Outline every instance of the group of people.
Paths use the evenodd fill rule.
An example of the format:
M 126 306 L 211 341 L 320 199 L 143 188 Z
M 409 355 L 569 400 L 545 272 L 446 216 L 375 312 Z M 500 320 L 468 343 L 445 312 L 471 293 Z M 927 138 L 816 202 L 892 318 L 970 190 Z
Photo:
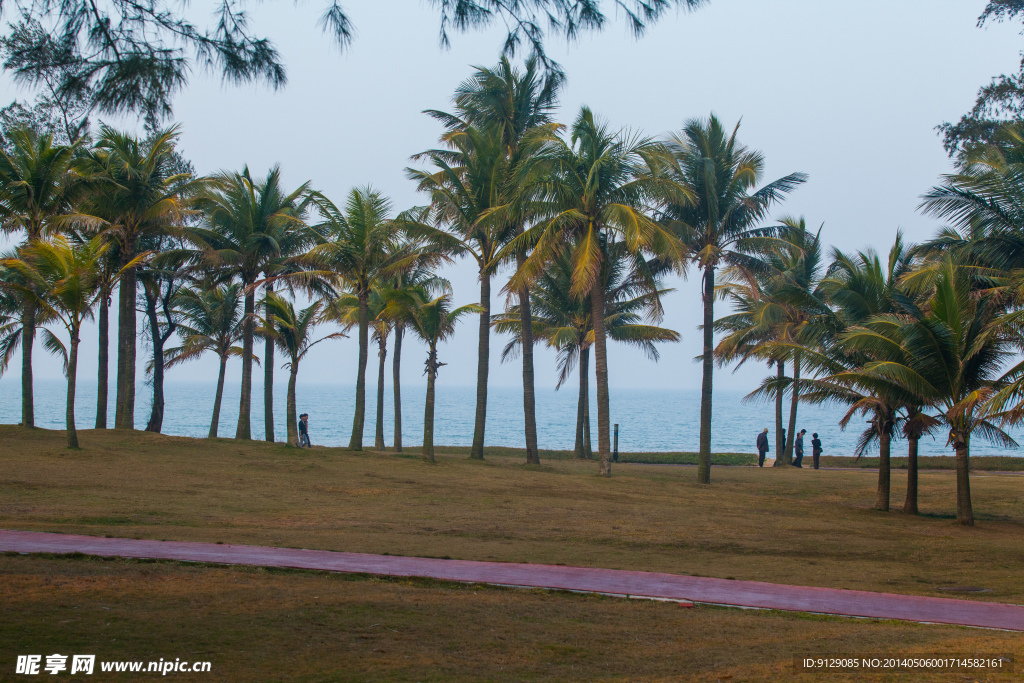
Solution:
M 791 466 L 802 468 L 802 462 L 804 455 L 804 443 L 803 439 L 807 429 L 803 429 L 796 435 L 794 446 L 794 458 Z M 766 455 L 769 449 L 768 428 L 764 428 L 762 433 L 757 436 L 756 445 L 759 455 L 759 467 L 763 467 Z M 822 452 L 822 445 L 817 433 L 813 433 L 811 442 L 813 469 L 819 469 L 819 463 Z M 786 442 L 786 430 L 782 429 L 782 443 Z

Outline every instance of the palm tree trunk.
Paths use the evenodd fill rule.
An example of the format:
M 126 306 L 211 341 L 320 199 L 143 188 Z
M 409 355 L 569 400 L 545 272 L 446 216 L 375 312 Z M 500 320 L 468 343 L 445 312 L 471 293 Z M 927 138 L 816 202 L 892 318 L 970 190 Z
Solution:
M 958 525 L 974 526 L 974 521 L 971 498 L 969 474 L 969 441 L 956 442 L 957 493 L 957 521 Z
M 404 326 L 398 325 L 395 329 L 395 345 L 393 361 L 394 422 L 394 447 L 396 452 L 402 453 L 402 419 L 401 404 L 400 381 L 400 368 L 402 341 L 404 333 Z
M 268 336 L 265 347 L 264 368 L 264 403 L 265 425 L 265 441 L 270 442 L 275 442 L 273 405 L 274 355 L 275 349 L 273 340 Z M 273 291 L 273 285 L 268 283 L 265 290 L 268 294 Z M 269 319 L 270 313 L 265 309 L 265 316 Z
M 703 303 L 703 340 L 702 369 L 703 373 L 702 384 L 698 465 L 697 476 L 698 483 L 710 483 L 713 387 L 713 352 L 714 294 L 714 267 L 709 265 L 704 270 L 702 295 Z
M 908 436 L 908 459 L 907 488 L 906 497 L 903 509 L 904 514 L 918 515 L 918 456 L 919 436 Z
M 786 440 L 783 462 L 784 466 L 792 464 L 794 452 L 799 395 L 800 359 L 798 351 L 794 356 L 793 378 L 791 394 L 791 402 L 788 432 Z
M 119 288 L 118 336 L 117 383 L 115 404 L 115 429 L 134 429 L 136 356 L 137 331 L 136 312 L 137 274 L 135 267 L 126 271 L 122 276 Z M 134 258 L 134 254 L 124 254 L 123 259 L 127 262 Z
M 387 350 L 386 344 L 387 340 L 386 336 L 381 335 L 378 352 L 379 360 L 379 366 L 377 382 L 377 403 L 375 433 L 375 450 L 382 451 L 386 449 L 384 438 L 384 387 L 385 365 Z
M 25 304 L 22 316 L 21 340 L 22 354 L 22 426 L 30 428 L 34 428 L 34 383 L 32 361 L 37 315 L 35 303 L 29 302 Z
M 103 292 L 100 297 L 98 327 L 99 327 L 97 377 L 97 404 L 95 429 L 107 429 L 107 421 L 109 366 L 109 293 Z
M 436 349 L 431 346 L 428 356 L 428 362 L 427 383 L 424 418 L 424 431 L 422 453 L 423 458 L 431 463 L 435 462 L 433 438 L 434 424 L 435 391 L 436 367 Z
M 480 272 L 480 300 L 479 304 L 483 309 L 480 314 L 478 348 L 478 357 L 475 426 L 470 458 L 483 460 L 486 420 L 487 396 L 489 364 L 490 301 L 490 273 Z
M 523 371 L 523 389 L 525 428 L 526 454 L 527 463 L 540 464 L 536 418 L 535 392 L 534 353 L 534 341 L 532 327 L 532 315 L 528 287 L 523 287 L 519 293 Z M 521 269 L 526 260 L 526 254 L 517 254 L 517 265 Z
M 600 276 L 591 291 L 591 315 L 595 336 L 594 348 L 595 354 L 596 384 L 598 421 L 598 456 L 600 461 L 599 472 L 601 476 L 611 477 L 610 416 L 606 339 L 604 320 L 605 306 L 605 284 Z
M 146 312 L 150 325 L 153 350 L 153 395 L 151 413 L 145 431 L 157 433 L 161 432 L 164 409 L 164 390 L 163 343 L 164 339 L 161 333 L 157 311 L 157 299 L 147 288 L 145 292 L 146 302 Z
M 356 401 L 352 432 L 348 448 L 352 450 L 361 451 L 365 417 L 365 398 L 366 370 L 368 359 L 368 292 L 359 292 L 358 297 L 359 305 L 358 318 L 359 350 L 356 389 Z
M 587 369 L 584 357 L 585 349 L 580 349 L 579 384 L 577 418 L 575 444 L 574 456 L 578 459 L 585 459 L 587 456 L 584 444 L 584 422 L 586 415 L 586 403 L 588 399 L 587 374 Z
M 293 358 L 291 366 L 288 383 L 286 405 L 287 435 L 288 445 L 295 447 L 300 447 L 298 432 L 297 418 L 297 409 L 296 386 L 298 368 L 299 362 Z
M 782 381 L 785 377 L 784 361 L 777 361 L 777 377 L 779 386 L 775 398 L 776 436 L 776 444 L 775 448 L 776 454 L 775 467 L 780 467 L 786 464 L 784 456 L 785 449 L 785 445 L 783 423 L 783 406 L 784 398 L 782 386 Z
M 78 449 L 79 445 L 75 422 L 75 403 L 77 372 L 77 365 L 78 351 L 80 342 L 78 330 L 74 330 L 71 337 L 67 373 L 68 384 L 67 389 L 66 424 L 66 447 Z
M 891 435 L 889 421 L 881 416 L 880 421 L 879 446 L 879 471 L 876 498 L 874 508 L 881 511 L 888 511 L 890 507 L 891 472 L 890 464 L 891 446 Z
M 226 371 L 227 356 L 223 355 L 220 359 L 220 363 L 215 400 L 208 438 L 217 438 L 219 429 L 219 419 L 224 387 Z
M 244 299 L 243 328 L 242 378 L 239 414 L 235 438 L 247 440 L 251 439 L 251 408 L 254 331 L 255 301 L 255 295 L 254 291 L 248 291 Z

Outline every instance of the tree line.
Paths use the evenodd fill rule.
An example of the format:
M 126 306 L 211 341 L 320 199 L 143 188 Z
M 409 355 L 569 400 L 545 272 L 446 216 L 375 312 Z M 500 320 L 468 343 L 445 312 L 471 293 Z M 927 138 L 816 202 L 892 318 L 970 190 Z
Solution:
M 491 330 L 511 336 L 502 358 L 522 361 L 526 460 L 538 463 L 533 354 L 538 342 L 558 351 L 559 385 L 578 369 L 580 378 L 576 454 L 591 454 L 588 393 L 593 359 L 599 472 L 611 475 L 607 340 L 633 344 L 657 360 L 659 343 L 678 341 L 678 332 L 661 327 L 666 276 L 697 270 L 702 284 L 702 382 L 698 482 L 710 483 L 714 364 L 757 359 L 775 370 L 750 397 L 776 401 L 777 466 L 791 461 L 798 402 L 838 402 L 849 406 L 843 425 L 860 413 L 871 419 L 860 450 L 877 441 L 882 456 L 877 507 L 889 509 L 889 444 L 899 429 L 911 444 L 912 477 L 905 510 L 916 512 L 916 447 L 919 437 L 942 424 L 958 457 L 958 521 L 971 524 L 968 468 L 971 435 L 1013 444 L 1002 428 L 1020 418 L 1020 367 L 1003 368 L 1019 347 L 1017 292 L 1021 269 L 1018 165 L 1024 150 L 1020 129 L 1008 126 L 994 143 L 974 146 L 923 200 L 923 210 L 950 223 L 936 238 L 916 247 L 898 238 L 885 264 L 874 251 L 824 254 L 819 235 L 798 218 L 769 222 L 769 213 L 808 178 L 798 172 L 764 183 L 764 155 L 739 143 L 737 132 L 712 115 L 659 138 L 612 127 L 584 106 L 569 126 L 554 120 L 562 77 L 531 58 L 520 68 L 504 58 L 493 68 L 479 68 L 455 91 L 451 111 L 427 111 L 444 128 L 437 147 L 415 155 L 407 174 L 429 202 L 396 213 L 388 199 L 371 187 L 354 188 L 339 206 L 307 184 L 286 189 L 276 166 L 261 178 L 244 169 L 200 178 L 176 149 L 178 129 L 153 130 L 142 139 L 102 126 L 95 141 L 84 136 L 62 145 L 49 133 L 26 128 L 7 129 L 0 165 L 0 220 L 25 240 L 2 261 L 3 362 L 22 349 L 22 425 L 33 427 L 32 346 L 38 330 L 45 348 L 64 357 L 68 378 L 68 445 L 74 447 L 74 379 L 81 322 L 95 314 L 99 324 L 97 428 L 106 428 L 110 305 L 117 289 L 115 428 L 134 429 L 138 311 L 152 348 L 153 399 L 148 431 L 162 429 L 164 370 L 212 351 L 221 361 L 210 435 L 216 437 L 227 361 L 237 356 L 243 365 L 236 439 L 251 439 L 252 375 L 256 364 L 264 370 L 265 439 L 275 441 L 272 394 L 277 352 L 289 371 L 287 440 L 296 444 L 295 384 L 299 363 L 311 346 L 349 331 L 358 334 L 356 398 L 349 449 L 362 449 L 371 336 L 378 356 L 375 448 L 383 448 L 384 380 L 388 341 L 393 338 L 395 449 L 401 449 L 400 345 L 408 331 L 428 346 L 423 456 L 433 459 L 434 383 L 441 366 L 437 350 L 463 315 L 479 315 L 476 411 L 471 458 L 484 457 Z M 479 301 L 458 308 L 440 267 L 462 257 L 478 266 Z M 506 311 L 491 315 L 492 277 L 506 263 L 515 269 L 504 289 Z M 788 438 L 782 443 L 783 400 L 791 397 Z M 343 331 L 314 338 L 323 323 L 339 323 Z M 716 319 L 717 299 L 729 300 L 734 311 Z M 68 345 L 49 328 L 62 322 Z M 297 293 L 314 303 L 297 311 Z

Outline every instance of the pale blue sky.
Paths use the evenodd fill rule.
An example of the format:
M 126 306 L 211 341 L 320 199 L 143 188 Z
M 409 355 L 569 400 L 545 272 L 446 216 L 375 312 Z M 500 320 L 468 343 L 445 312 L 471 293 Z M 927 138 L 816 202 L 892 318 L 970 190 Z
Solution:
M 561 120 L 568 123 L 584 103 L 614 124 L 656 135 L 680 127 L 685 119 L 714 112 L 730 125 L 742 117 L 741 141 L 766 153 L 768 179 L 799 170 L 811 177 L 775 214 L 805 215 L 810 225 L 824 224 L 824 239 L 843 249 L 888 248 L 899 226 L 912 241 L 928 237 L 938 226 L 916 212 L 918 199 L 950 166 L 933 126 L 958 117 L 972 105 L 976 89 L 994 75 L 1015 69 L 1023 41 L 1015 26 L 974 27 L 984 0 L 863 0 L 854 4 L 813 0 L 715 0 L 699 12 L 668 17 L 637 43 L 620 23 L 569 48 L 552 40 L 551 53 L 565 66 L 569 79 L 562 98 Z M 247 165 L 258 175 L 279 161 L 291 186 L 308 180 L 338 202 L 353 185 L 372 184 L 392 196 L 398 209 L 423 202 L 403 173 L 410 155 L 434 145 L 440 128 L 420 110 L 446 107 L 453 88 L 470 73 L 470 64 L 491 65 L 497 60 L 501 29 L 456 37 L 452 51 L 438 49 L 436 16 L 426 2 L 351 0 L 345 4 L 357 26 L 357 37 L 343 56 L 314 27 L 319 4 L 266 3 L 253 9 L 254 26 L 274 39 L 289 67 L 290 85 L 276 93 L 259 86 L 223 87 L 217 79 L 198 77 L 176 101 L 176 118 L 183 126 L 182 147 L 201 173 Z M 663 348 L 658 366 L 631 350 L 611 347 L 611 386 L 698 388 L 701 370 L 692 360 L 699 352 L 699 282 L 672 277 L 664 324 L 683 333 L 683 342 Z M 353 382 L 355 369 L 355 341 L 321 344 L 303 364 L 301 381 Z M 476 320 L 462 324 L 454 340 L 442 349 L 441 383 L 468 385 L 475 380 Z M 466 261 L 447 271 L 460 304 L 477 300 L 474 268 Z M 752 390 L 764 372 L 753 366 L 736 373 L 716 372 L 718 388 Z M 520 382 L 520 365 L 498 363 L 503 340 L 493 339 L 492 383 L 513 386 Z M 171 371 L 170 379 L 207 379 L 216 372 L 213 358 Z M 84 382 L 95 376 L 95 332 L 85 332 L 79 374 Z M 542 350 L 538 355 L 538 387 L 554 387 L 554 353 Z M 421 351 L 410 343 L 404 365 L 409 383 L 420 382 Z M 59 363 L 39 353 L 37 377 L 59 377 Z M 3 102 L 26 96 L 0 78 Z M 15 372 L 0 381 L 17 381 Z

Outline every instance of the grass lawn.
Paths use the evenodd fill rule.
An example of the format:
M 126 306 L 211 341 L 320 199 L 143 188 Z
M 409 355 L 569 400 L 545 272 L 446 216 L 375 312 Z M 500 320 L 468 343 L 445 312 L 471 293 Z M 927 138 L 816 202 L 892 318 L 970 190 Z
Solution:
M 0 680 L 29 680 L 12 676 L 16 654 L 96 654 L 99 660 L 175 660 L 212 662 L 210 674 L 169 674 L 165 680 L 228 681 L 634 681 L 865 680 L 861 675 L 794 674 L 793 657 L 851 654 L 992 653 L 1024 660 L 1024 642 L 1017 633 L 709 607 L 683 608 L 671 603 L 451 584 L 420 580 L 394 580 L 300 571 L 188 565 L 179 563 L 0 555 Z M 1014 674 L 964 677 L 956 674 L 869 676 L 872 681 L 1014 680 Z M 96 674 L 92 680 L 154 680 L 138 674 Z
M 61 433 L 0 426 L 0 528 L 162 539 L 254 544 L 467 559 L 583 565 L 950 597 L 941 586 L 978 586 L 990 592 L 954 596 L 1024 604 L 1024 475 L 977 472 L 972 479 L 977 528 L 955 526 L 955 473 L 932 469 L 921 473 L 920 518 L 870 510 L 877 476 L 868 471 L 714 468 L 712 486 L 697 486 L 693 467 L 619 463 L 608 480 L 596 476 L 596 463 L 557 459 L 529 467 L 518 458 L 493 456 L 482 462 L 442 452 L 433 466 L 415 456 L 321 448 L 301 451 L 263 442 L 207 441 L 140 433 L 82 431 L 82 451 L 63 449 Z M 536 592 L 462 587 L 418 581 L 357 580 L 313 573 L 22 557 L 1 557 L 0 611 L 18 616 L 0 620 L 2 652 L 49 653 L 111 633 L 102 655 L 176 657 L 208 648 L 237 680 L 450 680 L 597 679 L 618 674 L 666 680 L 731 672 L 737 680 L 790 675 L 793 653 L 1000 652 L 1021 654 L 1020 634 L 706 608 L 686 610 L 674 605 Z M 901 506 L 905 473 L 893 473 L 894 508 Z

